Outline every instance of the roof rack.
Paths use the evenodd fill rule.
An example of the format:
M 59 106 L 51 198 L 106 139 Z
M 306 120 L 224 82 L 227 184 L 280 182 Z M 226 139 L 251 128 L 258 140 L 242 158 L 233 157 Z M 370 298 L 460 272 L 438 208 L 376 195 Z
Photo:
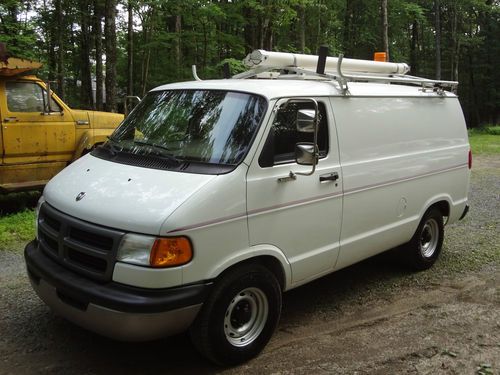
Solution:
M 255 50 L 244 59 L 245 65 L 251 69 L 247 71 L 233 76 L 234 79 L 261 78 L 304 79 L 320 79 L 337 81 L 344 95 L 349 93 L 348 82 L 372 82 L 406 84 L 421 86 L 423 91 L 431 90 L 443 96 L 445 87 L 454 92 L 458 85 L 457 81 L 434 80 L 406 75 L 409 70 L 409 65 L 402 63 L 391 63 L 352 59 L 345 59 L 342 54 L 338 58 L 326 56 L 325 50 L 321 51 L 319 56 L 276 52 L 270 52 L 263 50 Z

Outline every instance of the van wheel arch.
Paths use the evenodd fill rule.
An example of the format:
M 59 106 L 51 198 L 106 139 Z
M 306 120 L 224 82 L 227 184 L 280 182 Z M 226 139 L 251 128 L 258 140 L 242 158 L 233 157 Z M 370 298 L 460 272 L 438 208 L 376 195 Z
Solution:
M 232 270 L 232 269 L 237 268 L 243 265 L 252 264 L 258 264 L 263 266 L 269 270 L 275 277 L 280 284 L 281 290 L 285 290 L 286 286 L 286 275 L 282 265 L 280 261 L 276 258 L 272 256 L 268 255 L 263 255 L 251 258 L 250 258 L 234 264 L 229 267 L 219 274 L 216 278 L 216 280 L 225 277 L 223 276 Z
M 441 213 L 443 217 L 444 218 L 448 218 L 450 214 L 450 203 L 447 201 L 443 200 L 438 202 L 437 202 L 430 206 L 426 211 L 426 212 L 430 210 L 432 208 L 437 208 Z M 447 220 L 448 219 L 445 219 L 445 224 Z

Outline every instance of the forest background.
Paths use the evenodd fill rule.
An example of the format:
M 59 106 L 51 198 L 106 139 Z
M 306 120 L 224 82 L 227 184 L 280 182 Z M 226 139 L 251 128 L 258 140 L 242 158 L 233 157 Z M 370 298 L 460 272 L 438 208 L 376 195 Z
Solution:
M 411 67 L 410 74 L 430 78 L 459 81 L 458 93 L 469 127 L 500 123 L 500 1 L 495 0 L 208 0 L 2 0 L 0 7 L 0 42 L 4 42 L 11 55 L 42 61 L 44 65 L 37 75 L 57 83 L 51 87 L 73 107 L 113 111 L 122 110 L 125 95 L 143 96 L 149 89 L 164 83 L 192 79 L 191 65 L 196 64 L 202 79 L 222 77 L 222 64 L 229 63 L 233 74 L 242 70 L 241 59 L 253 49 L 261 49 L 315 54 L 321 45 L 327 45 L 332 56 L 342 53 L 347 57 L 371 60 L 375 51 L 385 51 L 391 61 L 408 63 Z

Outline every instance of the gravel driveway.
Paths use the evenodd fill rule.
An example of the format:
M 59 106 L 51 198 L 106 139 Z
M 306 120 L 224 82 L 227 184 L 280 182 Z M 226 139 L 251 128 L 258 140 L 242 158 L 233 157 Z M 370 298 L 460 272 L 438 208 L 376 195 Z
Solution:
M 472 210 L 464 221 L 446 228 L 444 250 L 441 258 L 431 270 L 416 274 L 410 273 L 400 266 L 394 254 L 384 254 L 333 274 L 285 294 L 281 323 L 271 342 L 259 357 L 237 368 L 223 369 L 215 367 L 199 356 L 185 334 L 153 342 L 134 344 L 115 342 L 79 328 L 52 314 L 31 289 L 26 277 L 22 257 L 22 243 L 10 251 L 0 251 L 0 374 L 112 374 L 205 373 L 222 372 L 230 374 L 246 373 L 299 374 L 307 373 L 360 374 L 413 373 L 418 374 L 500 374 L 500 196 L 500 157 L 475 157 L 471 195 Z

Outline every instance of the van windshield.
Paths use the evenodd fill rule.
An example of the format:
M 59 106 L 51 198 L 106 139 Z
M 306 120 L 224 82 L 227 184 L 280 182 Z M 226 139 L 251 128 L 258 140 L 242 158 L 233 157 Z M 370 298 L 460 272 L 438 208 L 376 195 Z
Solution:
M 194 162 L 228 165 L 238 164 L 246 154 L 257 129 L 265 112 L 267 104 L 266 100 L 260 96 L 237 92 L 214 90 L 172 90 L 168 91 L 155 91 L 148 94 L 114 132 L 107 143 L 107 147 L 111 153 L 122 152 L 157 157 L 169 160 L 173 163 Z

